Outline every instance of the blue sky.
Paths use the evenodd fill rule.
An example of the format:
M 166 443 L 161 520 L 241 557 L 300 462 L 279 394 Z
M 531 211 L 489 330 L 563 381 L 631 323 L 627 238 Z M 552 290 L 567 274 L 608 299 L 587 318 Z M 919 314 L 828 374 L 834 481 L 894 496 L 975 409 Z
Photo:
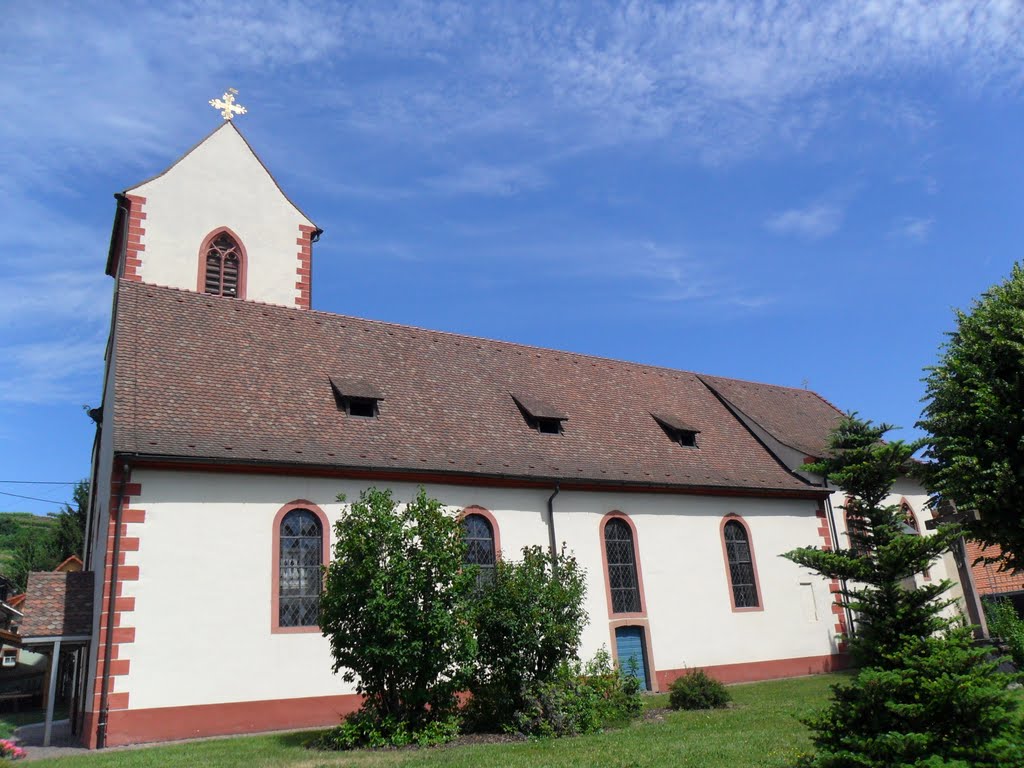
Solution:
M 93 432 L 81 406 L 98 404 L 112 284 L 103 273 L 115 193 L 166 167 L 221 120 L 206 102 L 233 85 L 249 111 L 239 126 L 289 194 L 326 232 L 314 252 L 313 303 L 318 309 L 817 390 L 842 408 L 911 428 L 919 415 L 922 368 L 932 363 L 957 308 L 1008 274 L 1024 240 L 1024 6 L 1017 2 L 665 2 L 589 3 L 387 2 L 353 5 L 211 1 L 155 4 L 23 3 L 6 8 L 0 38 L 0 319 L 0 480 L 71 481 L 86 475 Z M 0 484 L 0 491 L 63 501 L 71 487 Z M 54 505 L 0 495 L 0 509 L 51 511 Z

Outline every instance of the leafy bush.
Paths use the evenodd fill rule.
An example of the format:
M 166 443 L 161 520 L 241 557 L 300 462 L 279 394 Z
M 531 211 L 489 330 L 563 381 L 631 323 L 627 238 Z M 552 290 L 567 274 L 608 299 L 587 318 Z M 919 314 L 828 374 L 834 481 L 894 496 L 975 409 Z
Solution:
M 1024 620 L 1019 617 L 1012 603 L 1008 600 L 985 601 L 985 611 L 991 636 L 1002 640 L 1007 646 L 1015 664 L 1020 670 L 1024 670 Z
M 415 745 L 424 747 L 442 744 L 452 740 L 459 735 L 459 721 L 457 717 L 450 715 L 415 726 L 392 715 L 380 716 L 375 711 L 364 708 L 350 715 L 338 726 L 321 735 L 313 745 L 318 748 L 332 750 L 346 750 L 360 748 L 379 748 Z
M 522 708 L 515 712 L 505 729 L 533 736 L 559 737 L 591 733 L 610 726 L 622 724 L 636 718 L 643 711 L 639 680 L 613 667 L 607 651 L 603 649 L 585 665 L 575 662 L 562 664 L 550 681 L 537 684 L 525 694 Z
M 694 669 L 687 672 L 675 680 L 670 686 L 670 696 L 669 700 L 671 708 L 678 710 L 689 710 L 723 708 L 731 702 L 731 695 L 725 686 L 718 680 L 708 675 L 702 669 Z
M 320 627 L 330 643 L 335 669 L 364 696 L 363 710 L 335 729 L 333 744 L 407 744 L 439 729 L 445 734 L 458 692 L 466 689 L 474 656 L 471 598 L 475 582 L 475 569 L 463 567 L 465 549 L 460 522 L 421 489 L 411 503 L 399 505 L 388 490 L 368 489 L 344 512 L 335 525 L 334 557 L 327 568 L 320 608 Z
M 521 561 L 498 560 L 492 583 L 484 586 L 475 599 L 474 617 L 477 645 L 477 669 L 470 687 L 472 698 L 467 709 L 467 718 L 473 728 L 480 730 L 502 730 L 511 726 L 518 715 L 536 705 L 538 697 L 560 701 L 560 691 L 572 674 L 565 671 L 575 659 L 581 633 L 587 617 L 583 605 L 585 590 L 584 573 L 575 559 L 563 549 L 554 567 L 549 553 L 539 546 L 523 548 Z
M 606 648 L 601 648 L 593 658 L 583 666 L 583 676 L 588 687 L 594 691 L 597 697 L 597 717 L 602 728 L 636 719 L 642 713 L 643 707 L 640 681 L 636 676 L 626 673 L 620 668 L 612 664 L 611 657 Z

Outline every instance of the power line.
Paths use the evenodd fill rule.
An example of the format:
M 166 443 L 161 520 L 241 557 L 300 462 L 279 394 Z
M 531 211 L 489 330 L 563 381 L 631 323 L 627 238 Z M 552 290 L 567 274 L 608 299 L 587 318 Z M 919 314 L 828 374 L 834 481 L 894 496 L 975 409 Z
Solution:
M 78 481 L 71 481 L 67 482 L 59 481 L 35 481 L 13 480 L 0 480 L 0 484 L 17 484 L 40 485 L 76 485 Z
M 46 499 L 30 496 L 16 494 L 0 491 L 0 495 L 29 500 L 50 503 L 60 506 L 64 506 L 66 502 L 63 502 L 50 499 Z

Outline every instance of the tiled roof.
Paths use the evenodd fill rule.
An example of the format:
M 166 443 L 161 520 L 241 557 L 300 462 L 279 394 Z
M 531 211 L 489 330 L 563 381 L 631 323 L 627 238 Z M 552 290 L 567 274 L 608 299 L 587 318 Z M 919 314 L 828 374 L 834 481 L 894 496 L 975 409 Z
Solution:
M 808 457 L 820 458 L 826 455 L 829 434 L 843 416 L 842 412 L 819 395 L 812 391 L 737 380 L 705 375 L 700 375 L 702 380 L 736 408 L 762 427 L 779 442 L 804 453 Z
M 229 462 L 393 470 L 699 489 L 732 489 L 819 494 L 780 466 L 701 381 L 691 373 L 318 312 L 286 308 L 122 281 L 119 290 L 116 345 L 115 451 L 153 456 Z M 330 378 L 362 381 L 385 393 L 376 418 L 350 416 L 337 406 Z M 526 392 L 568 416 L 562 434 L 543 434 L 529 427 L 512 395 Z M 700 450 L 686 449 L 671 441 L 650 413 L 672 413 L 701 431 Z
M 21 610 L 25 613 L 18 630 L 22 638 L 58 636 L 78 636 L 91 634 L 93 613 L 93 572 L 34 572 L 29 574 L 25 600 Z

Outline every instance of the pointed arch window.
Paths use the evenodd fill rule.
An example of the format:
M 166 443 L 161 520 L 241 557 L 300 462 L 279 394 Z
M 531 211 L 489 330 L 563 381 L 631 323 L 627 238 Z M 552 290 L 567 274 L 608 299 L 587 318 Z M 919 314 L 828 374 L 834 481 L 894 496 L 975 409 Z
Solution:
M 477 578 L 477 588 L 481 589 L 494 581 L 497 553 L 494 526 L 483 514 L 471 513 L 464 516 L 462 520 L 463 532 L 463 539 L 467 546 L 464 563 L 478 567 Z
M 921 531 L 916 516 L 908 503 L 904 501 L 901 505 L 901 511 L 906 532 L 920 535 Z
M 723 535 L 726 552 L 729 576 L 734 608 L 758 608 L 760 605 L 755 568 L 749 534 L 745 526 L 737 520 L 728 520 L 723 526 Z
M 904 499 L 901 503 L 900 508 L 903 519 L 903 532 L 913 535 L 922 536 L 921 527 L 913 510 L 909 503 Z M 931 581 L 931 577 L 930 568 L 925 568 L 923 572 L 923 578 L 927 581 Z
M 280 521 L 279 534 L 278 627 L 315 627 L 318 623 L 319 602 L 322 585 L 323 543 L 323 528 L 320 518 L 311 510 L 299 508 L 287 512 Z
M 642 612 L 642 604 L 640 592 L 633 533 L 629 524 L 621 518 L 613 517 L 606 522 L 604 530 L 604 538 L 612 612 L 613 614 Z
M 204 254 L 203 291 L 208 294 L 233 298 L 242 298 L 243 255 L 243 251 L 237 239 L 226 231 L 221 231 L 208 240 Z

